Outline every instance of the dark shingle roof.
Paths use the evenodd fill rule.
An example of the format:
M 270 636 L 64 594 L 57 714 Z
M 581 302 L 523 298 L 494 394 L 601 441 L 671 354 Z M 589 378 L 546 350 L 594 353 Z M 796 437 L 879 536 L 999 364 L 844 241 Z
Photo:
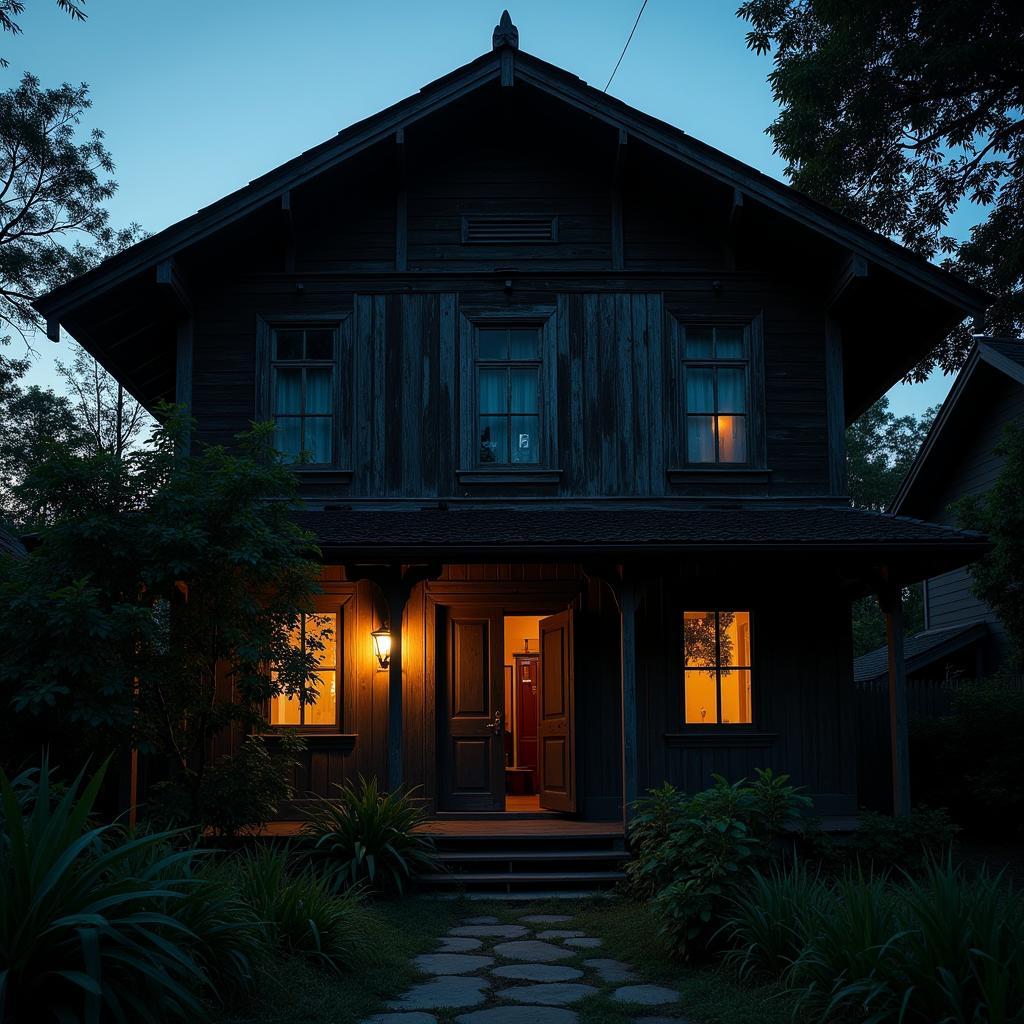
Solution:
M 345 507 L 297 513 L 298 522 L 317 536 L 322 547 L 355 552 L 407 550 L 473 550 L 622 549 L 651 548 L 676 549 L 813 546 L 870 550 L 881 548 L 939 548 L 981 552 L 986 540 L 978 534 L 910 519 L 841 506 L 785 508 L 653 508 L 550 505 L 546 507 L 439 507 L 387 509 L 364 507 Z
M 17 536 L 0 526 L 0 556 L 5 555 L 9 555 L 21 558 L 26 557 L 27 551 L 24 545 Z
M 987 631 L 987 623 L 981 621 L 921 632 L 906 639 L 904 645 L 904 658 L 908 674 L 920 671 L 932 662 L 960 650 L 983 637 Z M 854 660 L 854 680 L 858 683 L 866 683 L 884 678 L 888 672 L 888 655 L 886 646 L 882 646 Z

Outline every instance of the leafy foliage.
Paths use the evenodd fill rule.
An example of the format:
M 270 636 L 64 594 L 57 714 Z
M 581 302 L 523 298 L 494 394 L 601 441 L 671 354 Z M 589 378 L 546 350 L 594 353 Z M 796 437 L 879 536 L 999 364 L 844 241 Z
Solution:
M 994 548 L 970 568 L 974 593 L 995 611 L 1004 626 L 1013 647 L 1010 662 L 1013 670 L 1024 671 L 1024 425 L 1010 423 L 995 450 L 1005 461 L 996 481 L 985 495 L 965 499 L 957 506 L 961 525 L 986 532 Z
M 683 794 L 667 783 L 636 802 L 629 835 L 634 857 L 626 867 L 627 879 L 635 892 L 651 897 L 665 936 L 676 955 L 692 958 L 710 945 L 720 924 L 720 914 L 738 887 L 748 879 L 752 867 L 773 857 L 775 840 L 785 829 L 799 827 L 810 806 L 810 799 L 789 783 L 789 777 L 758 769 L 753 785 L 744 780 L 731 784 L 718 775 L 712 788 L 694 795 Z
M 946 264 L 999 296 L 988 322 L 992 333 L 1016 335 L 1024 325 L 1024 124 L 1019 57 L 1024 38 L 1024 7 L 1008 0 L 982 2 L 862 0 L 854 5 L 818 0 L 744 0 L 738 11 L 751 25 L 746 44 L 758 54 L 774 50 L 774 67 L 768 78 L 781 112 L 768 130 L 777 152 L 787 161 L 786 174 L 796 187 L 873 229 L 898 238 L 922 255 L 948 254 Z M 911 372 L 914 379 L 923 380 L 936 364 L 949 373 L 962 363 L 972 342 L 966 324 L 957 329 Z M 945 232 L 950 218 L 964 200 L 987 208 L 988 217 L 962 246 Z
M 320 797 L 307 812 L 308 819 L 303 833 L 312 841 L 312 854 L 334 891 L 364 885 L 381 892 L 401 894 L 417 873 L 434 867 L 438 860 L 433 838 L 414 830 L 427 816 L 414 798 L 414 790 L 400 790 L 390 793 L 380 793 L 376 777 L 368 780 L 360 776 L 358 783 L 335 784 L 336 796 L 331 799 Z
M 959 829 L 954 825 L 946 809 L 932 808 L 918 804 L 907 817 L 895 817 L 864 810 L 859 817 L 858 826 L 849 848 L 850 853 L 863 865 L 879 872 L 895 869 L 910 871 L 920 871 L 927 865 L 948 855 Z
M 15 35 L 21 34 L 22 30 L 16 19 L 23 14 L 25 7 L 25 0 L 0 0 L 0 30 Z M 87 17 L 84 11 L 85 0 L 75 3 L 70 0 L 56 0 L 58 8 L 68 14 L 72 20 L 85 21 Z M 10 63 L 4 58 L 0 58 L 0 67 L 7 67 Z

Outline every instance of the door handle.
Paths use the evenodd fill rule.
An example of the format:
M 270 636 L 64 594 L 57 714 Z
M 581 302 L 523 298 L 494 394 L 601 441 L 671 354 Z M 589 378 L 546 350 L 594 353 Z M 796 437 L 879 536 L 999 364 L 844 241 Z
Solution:
M 494 721 L 488 723 L 487 727 L 493 731 L 497 735 L 501 735 L 503 731 L 503 718 L 501 710 L 496 710 L 494 716 Z

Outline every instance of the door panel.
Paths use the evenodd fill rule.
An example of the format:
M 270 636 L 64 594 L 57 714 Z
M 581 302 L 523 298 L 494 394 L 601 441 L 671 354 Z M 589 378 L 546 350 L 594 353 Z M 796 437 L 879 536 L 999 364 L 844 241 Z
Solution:
M 539 747 L 540 805 L 551 810 L 574 811 L 576 807 L 574 752 L 575 743 L 573 713 L 573 612 L 567 611 L 541 620 L 539 628 L 541 653 L 538 733 Z
M 462 811 L 490 811 L 504 809 L 504 714 L 503 633 L 500 613 L 474 608 L 453 607 L 444 610 L 444 628 L 439 633 L 445 645 L 445 686 L 439 688 L 439 714 L 440 802 L 444 809 Z

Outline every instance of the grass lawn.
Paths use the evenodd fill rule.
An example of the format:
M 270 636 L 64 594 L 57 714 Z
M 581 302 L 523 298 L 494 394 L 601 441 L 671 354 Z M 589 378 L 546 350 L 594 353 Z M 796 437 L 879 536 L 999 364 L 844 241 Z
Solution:
M 217 1024 L 354 1024 L 375 1012 L 419 978 L 409 962 L 415 954 L 434 950 L 436 941 L 459 918 L 489 914 L 511 923 L 524 915 L 539 913 L 572 914 L 573 923 L 557 927 L 577 928 L 604 940 L 603 949 L 581 951 L 568 965 L 597 956 L 613 957 L 631 963 L 645 980 L 674 987 L 682 993 L 678 1009 L 628 1007 L 609 999 L 614 987 L 587 977 L 586 981 L 603 986 L 601 992 L 573 1006 L 583 1024 L 624 1024 L 639 1015 L 678 1016 L 696 1024 L 791 1024 L 792 1003 L 789 997 L 774 987 L 741 981 L 729 970 L 712 966 L 690 967 L 671 962 L 658 938 L 656 924 L 644 906 L 621 899 L 550 900 L 528 903 L 449 901 L 415 898 L 392 904 L 378 904 L 372 911 L 373 927 L 367 935 L 367 949 L 377 953 L 351 973 L 337 974 L 295 963 L 284 963 L 264 979 L 256 1000 L 246 1011 L 220 1015 Z M 439 1021 L 450 1022 L 466 1010 L 436 1012 Z M 485 1005 L 507 1005 L 497 1000 Z

